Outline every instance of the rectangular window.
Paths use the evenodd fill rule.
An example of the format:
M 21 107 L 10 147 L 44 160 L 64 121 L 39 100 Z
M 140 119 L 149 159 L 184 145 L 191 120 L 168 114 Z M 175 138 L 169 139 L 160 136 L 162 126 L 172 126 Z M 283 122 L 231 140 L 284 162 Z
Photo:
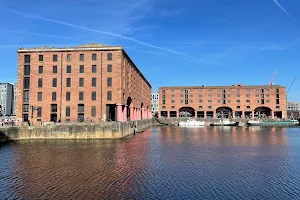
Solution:
M 25 55 L 24 58 L 24 63 L 26 64 L 30 64 L 30 55 Z
M 71 95 L 71 93 L 70 92 L 66 92 L 66 101 L 70 101 Z
M 84 100 L 84 92 L 79 92 L 79 100 L 82 101 Z
M 208 109 L 212 109 L 212 106 L 208 106 Z
M 80 54 L 80 61 L 84 61 L 84 54 Z
M 97 60 L 97 54 L 92 54 L 92 60 Z
M 247 110 L 248 109 L 252 108 L 250 106 L 246 106 Z
M 276 98 L 276 104 L 279 104 L 280 103 L 278 98 L 277 100 Z
M 96 78 L 92 78 L 92 87 L 96 87 Z
M 84 78 L 79 78 L 79 87 L 84 87 Z
M 42 62 L 43 62 L 43 55 L 39 55 L 39 61 Z
M 24 91 L 24 102 L 27 103 L 29 102 L 29 91 Z
M 237 109 L 240 109 L 240 106 L 236 106 Z
M 39 66 L 38 72 L 39 74 L 43 74 L 43 66 Z
M 71 61 L 72 56 L 70 55 L 72 54 L 67 54 L 67 61 Z
M 92 65 L 92 73 L 96 73 L 97 70 L 96 65 Z
M 37 110 L 37 117 L 40 118 L 42 117 L 42 107 L 38 107 Z
M 80 73 L 84 73 L 84 65 L 80 65 Z
M 107 86 L 110 87 L 112 86 L 112 79 L 113 78 L 109 77 L 107 79 Z
M 92 106 L 91 109 L 91 117 L 96 117 L 96 106 Z
M 53 73 L 56 74 L 57 72 L 57 66 L 53 66 Z
M 44 79 L 40 78 L 38 80 L 38 88 L 42 88 L 43 86 L 43 80 Z
M 71 66 L 69 64 L 67 67 L 67 73 L 71 73 Z
M 84 113 L 84 104 L 78 104 L 78 113 Z
M 53 62 L 57 62 L 58 58 L 58 56 L 57 55 L 53 55 Z
M 92 99 L 93 101 L 96 100 L 96 92 L 94 90 L 92 93 Z
M 107 100 L 112 100 L 112 92 L 111 91 L 107 91 Z
M 280 106 L 276 106 L 276 109 L 280 109 Z
M 51 104 L 51 112 L 57 112 L 57 104 Z
M 25 104 L 23 108 L 23 112 L 28 112 L 29 110 L 29 105 L 27 104 Z
M 24 89 L 29 89 L 30 87 L 30 78 L 24 78 Z
M 38 101 L 42 101 L 42 92 L 38 92 Z
M 30 73 L 30 65 L 25 65 L 24 68 L 24 75 L 27 76 L 28 75 L 29 77 Z
M 66 87 L 71 87 L 71 78 L 67 78 L 66 81 Z
M 246 100 L 246 103 L 250 103 L 250 100 Z
M 52 92 L 52 101 L 56 101 L 56 92 Z
M 240 100 L 235 101 L 238 103 L 240 103 Z
M 66 109 L 66 117 L 70 117 L 70 106 L 67 106 Z
M 108 65 L 107 66 L 107 72 L 112 72 L 112 65 L 110 64 Z
M 57 87 L 57 78 L 53 78 L 52 81 L 52 87 Z
M 107 56 L 107 60 L 110 61 L 112 60 L 112 53 L 108 53 Z

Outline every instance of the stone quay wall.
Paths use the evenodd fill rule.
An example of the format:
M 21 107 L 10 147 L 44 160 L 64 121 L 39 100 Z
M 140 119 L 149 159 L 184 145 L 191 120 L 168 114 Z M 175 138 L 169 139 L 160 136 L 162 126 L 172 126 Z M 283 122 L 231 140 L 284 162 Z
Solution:
M 120 122 L 113 122 L 88 124 L 84 123 L 68 124 L 55 124 L 44 126 L 39 126 L 35 127 L 31 126 L 21 127 L 14 127 L 0 128 L 0 141 L 4 142 L 12 140 L 21 140 L 44 139 L 118 139 L 123 138 L 132 134 L 142 132 L 151 127 L 154 123 L 154 119 L 147 119 L 145 120 L 134 121 Z

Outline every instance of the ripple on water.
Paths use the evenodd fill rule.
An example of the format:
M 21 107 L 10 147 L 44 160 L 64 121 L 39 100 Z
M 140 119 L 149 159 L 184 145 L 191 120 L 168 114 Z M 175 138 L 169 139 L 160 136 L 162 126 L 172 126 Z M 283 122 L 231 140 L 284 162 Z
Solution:
M 300 199 L 299 187 L 300 183 L 300 129 L 249 129 L 232 127 L 228 129 L 212 127 L 191 129 L 176 127 L 154 127 L 148 131 L 126 139 L 119 140 L 59 141 L 31 141 L 17 142 L 0 146 L 0 199 Z

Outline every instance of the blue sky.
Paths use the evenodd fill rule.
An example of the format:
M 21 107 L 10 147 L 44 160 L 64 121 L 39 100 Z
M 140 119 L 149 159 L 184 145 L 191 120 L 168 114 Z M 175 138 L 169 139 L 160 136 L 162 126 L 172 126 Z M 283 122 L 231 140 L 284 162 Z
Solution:
M 300 79 L 298 75 L 300 71 L 300 0 L 188 0 L 184 1 L 170 0 L 66 0 L 62 1 L 54 0 L 50 1 L 42 0 L 0 0 L 0 53 L 2 61 L 0 65 L 0 82 L 15 82 L 17 78 L 17 48 L 22 47 L 31 47 L 43 45 L 58 46 L 69 46 L 95 42 L 112 45 L 122 45 L 144 75 L 149 80 L 155 92 L 160 86 L 185 85 L 229 85 L 240 83 L 248 85 L 257 84 L 268 84 L 276 68 L 278 68 L 274 83 L 289 87 L 295 77 L 297 78 L 288 95 L 288 101 L 300 101 L 298 93 L 300 86 Z

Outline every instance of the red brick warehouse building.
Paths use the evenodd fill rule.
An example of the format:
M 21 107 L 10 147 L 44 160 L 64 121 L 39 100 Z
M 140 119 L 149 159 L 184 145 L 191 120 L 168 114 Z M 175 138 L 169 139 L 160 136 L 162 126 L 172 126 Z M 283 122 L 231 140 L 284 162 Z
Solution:
M 192 116 L 199 118 L 211 118 L 230 117 L 249 118 L 258 117 L 286 118 L 287 114 L 286 107 L 286 88 L 279 85 L 246 86 L 237 84 L 238 85 L 226 86 L 193 86 L 171 87 L 163 87 L 159 88 L 159 92 L 160 100 L 159 98 L 160 116 L 165 117 L 179 117 L 180 113 L 188 113 Z
M 22 119 L 25 121 L 32 120 L 32 122 L 41 121 L 45 122 L 57 120 L 66 121 L 92 121 L 96 122 L 105 121 L 121 121 L 146 119 L 152 117 L 151 112 L 151 86 L 136 66 L 122 47 L 97 44 L 88 44 L 83 46 L 60 48 L 45 47 L 29 48 L 20 48 L 18 51 L 18 77 L 17 118 Z

